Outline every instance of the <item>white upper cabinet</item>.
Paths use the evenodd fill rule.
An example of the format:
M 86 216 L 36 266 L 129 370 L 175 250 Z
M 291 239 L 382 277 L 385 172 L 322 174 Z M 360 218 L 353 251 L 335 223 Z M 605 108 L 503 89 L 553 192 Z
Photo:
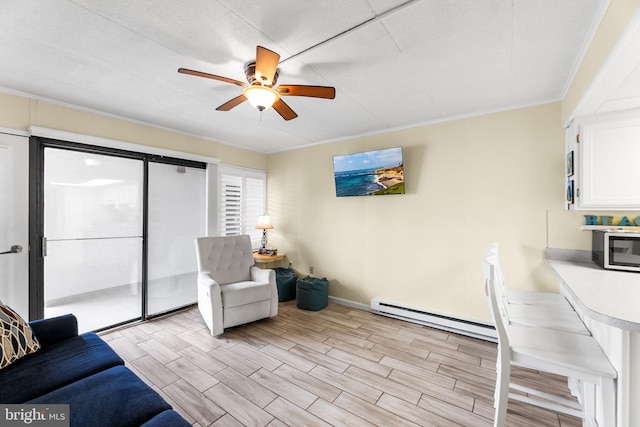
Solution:
M 601 115 L 588 118 L 577 118 L 567 130 L 567 164 L 569 165 L 573 151 L 573 176 L 568 165 L 567 188 L 569 209 L 640 210 L 640 111 L 635 110 L 622 113 Z M 570 190 L 573 186 L 573 203 L 571 203 Z

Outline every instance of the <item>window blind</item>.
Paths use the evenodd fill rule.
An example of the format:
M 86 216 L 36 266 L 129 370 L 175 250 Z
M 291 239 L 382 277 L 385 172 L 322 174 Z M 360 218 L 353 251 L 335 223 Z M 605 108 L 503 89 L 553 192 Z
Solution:
M 254 246 L 258 247 L 263 232 L 255 228 L 259 216 L 265 213 L 266 172 L 222 166 L 219 170 L 220 176 L 220 220 L 219 229 L 222 236 L 248 234 Z

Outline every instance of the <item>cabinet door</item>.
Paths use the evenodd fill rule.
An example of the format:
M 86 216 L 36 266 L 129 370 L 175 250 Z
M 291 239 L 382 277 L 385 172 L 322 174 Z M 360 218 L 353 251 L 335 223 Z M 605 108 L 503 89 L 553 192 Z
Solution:
M 577 167 L 575 209 L 606 209 L 619 210 L 640 208 L 640 117 L 632 119 L 611 121 L 600 121 L 593 123 L 583 123 L 580 127 L 580 143 L 576 144 L 579 154 Z

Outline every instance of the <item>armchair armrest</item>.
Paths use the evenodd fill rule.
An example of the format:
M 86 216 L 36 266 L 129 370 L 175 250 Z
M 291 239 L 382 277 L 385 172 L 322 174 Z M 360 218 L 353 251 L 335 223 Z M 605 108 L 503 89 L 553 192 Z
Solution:
M 32 321 L 29 324 L 42 347 L 46 347 L 51 344 L 70 338 L 74 337 L 78 335 L 78 329 L 77 318 L 72 314 L 68 314 L 57 317 Z
M 223 319 L 223 314 L 222 299 L 220 285 L 213 279 L 209 273 L 203 272 L 198 275 L 198 307 L 206 324 L 209 328 L 212 336 L 220 335 L 224 332 Z
M 250 277 L 252 281 L 261 282 L 267 282 L 271 283 L 271 282 L 275 283 L 275 271 L 271 269 L 263 269 L 253 265 L 250 269 Z
M 250 277 L 252 281 L 261 282 L 269 282 L 271 289 L 271 294 L 270 317 L 275 317 L 278 313 L 278 291 L 275 271 L 272 269 L 262 269 L 253 265 L 250 269 Z
M 203 272 L 198 274 L 198 278 L 197 278 L 199 287 L 200 286 L 206 286 L 208 287 L 215 286 L 219 287 L 219 285 L 208 272 Z

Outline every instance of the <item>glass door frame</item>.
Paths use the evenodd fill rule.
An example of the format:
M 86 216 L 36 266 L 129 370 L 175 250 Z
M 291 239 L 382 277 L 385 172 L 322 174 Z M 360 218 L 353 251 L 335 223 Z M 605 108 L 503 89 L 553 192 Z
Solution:
M 159 155 L 91 145 L 36 136 L 32 136 L 29 140 L 29 254 L 29 319 L 34 320 L 44 318 L 45 299 L 44 294 L 44 252 L 45 248 L 44 239 L 44 195 L 45 191 L 44 172 L 44 166 L 45 148 L 53 148 L 139 160 L 143 162 L 143 175 L 142 204 L 143 208 L 141 278 L 141 317 L 115 325 L 108 328 L 135 321 L 144 320 L 166 314 L 160 313 L 149 316 L 148 311 L 148 194 L 149 178 L 149 163 L 161 163 L 202 169 L 206 169 L 207 164 L 203 162 Z

